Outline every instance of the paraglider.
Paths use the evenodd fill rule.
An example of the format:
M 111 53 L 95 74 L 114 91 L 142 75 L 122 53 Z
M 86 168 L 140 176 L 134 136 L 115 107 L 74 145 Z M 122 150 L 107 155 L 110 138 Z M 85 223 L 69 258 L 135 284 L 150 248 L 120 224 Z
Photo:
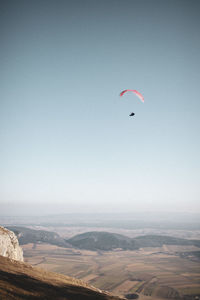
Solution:
M 130 91 L 136 94 L 141 101 L 144 102 L 144 98 L 141 93 L 136 90 L 128 89 L 125 90 L 120 93 L 120 96 L 123 96 L 126 92 Z
M 136 90 L 128 89 L 124 90 L 120 93 L 120 96 L 123 96 L 125 93 L 130 91 L 131 92 L 135 93 L 142 102 L 144 102 L 144 98 L 141 93 Z M 132 112 L 129 116 L 133 116 L 136 114 Z

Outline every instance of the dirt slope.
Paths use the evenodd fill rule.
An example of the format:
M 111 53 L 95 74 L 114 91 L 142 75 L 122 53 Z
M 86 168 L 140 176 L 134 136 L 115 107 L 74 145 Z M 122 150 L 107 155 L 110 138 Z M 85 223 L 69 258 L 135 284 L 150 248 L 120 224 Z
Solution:
M 0 300 L 36 300 L 40 299 L 57 300 L 118 300 L 123 298 L 120 298 L 99 290 L 86 284 L 83 281 L 59 274 L 45 271 L 41 269 L 32 267 L 32 266 L 25 263 L 21 262 L 14 261 L 0 255 Z

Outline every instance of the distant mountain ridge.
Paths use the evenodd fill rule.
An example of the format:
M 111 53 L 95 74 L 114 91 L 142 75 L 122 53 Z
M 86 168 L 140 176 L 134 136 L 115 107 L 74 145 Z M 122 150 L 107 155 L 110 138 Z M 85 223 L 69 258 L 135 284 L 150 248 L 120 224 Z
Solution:
M 31 243 L 45 243 L 55 245 L 66 248 L 70 248 L 75 247 L 80 249 L 95 250 L 110 251 L 118 248 L 122 250 L 137 250 L 141 248 L 148 247 L 161 247 L 164 245 L 193 245 L 200 248 L 200 240 L 191 240 L 173 237 L 169 236 L 155 235 L 151 235 L 139 236 L 135 238 L 130 238 L 124 235 L 114 233 L 99 231 L 93 231 L 80 234 L 73 237 L 69 239 L 65 239 L 61 237 L 57 233 L 43 230 L 39 230 L 31 229 L 24 227 L 15 226 L 9 227 L 11 226 L 7 227 L 17 235 L 20 245 Z
M 6 227 L 10 230 L 11 230 L 17 235 L 20 245 L 31 243 L 45 243 L 55 245 L 62 247 L 66 247 L 68 248 L 72 247 L 71 245 L 67 243 L 65 239 L 61 237 L 57 233 L 43 230 L 37 230 L 19 226 L 10 226 Z
M 105 232 L 100 232 L 95 231 L 91 232 L 88 232 L 74 236 L 66 241 L 75 247 L 82 249 L 93 250 L 102 250 L 106 251 L 113 250 L 119 248 L 123 250 L 136 250 L 140 248 L 147 247 L 161 247 L 165 244 L 166 245 L 193 245 L 200 248 L 200 240 L 190 240 L 172 237 L 168 236 L 152 235 L 141 236 L 134 238 L 130 238 L 123 235 L 113 233 Z
M 135 249 L 136 247 L 134 240 L 130 238 L 123 235 L 114 233 L 104 232 L 92 231 L 94 232 L 88 232 L 74 236 L 66 241 L 75 247 L 82 249 L 93 250 L 102 250 L 106 251 L 111 250 L 118 248 L 122 248 L 124 250 L 131 249 Z

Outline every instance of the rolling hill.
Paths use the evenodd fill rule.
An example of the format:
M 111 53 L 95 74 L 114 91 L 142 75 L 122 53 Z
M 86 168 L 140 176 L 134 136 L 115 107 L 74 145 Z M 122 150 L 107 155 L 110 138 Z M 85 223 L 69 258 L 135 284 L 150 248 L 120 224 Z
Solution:
M 93 250 L 102 250 L 106 251 L 111 250 L 118 248 L 121 248 L 125 250 L 132 249 L 136 249 L 137 247 L 134 240 L 133 240 L 126 236 L 114 233 L 92 231 L 94 232 L 88 232 L 74 236 L 66 241 L 75 247 L 82 249 Z
M 200 240 L 191 240 L 173 237 L 167 236 L 155 235 L 151 235 L 139 236 L 135 238 L 130 238 L 124 235 L 114 233 L 99 231 L 93 231 L 80 234 L 76 235 L 69 239 L 65 239 L 61 237 L 57 233 L 43 230 L 37 230 L 24 227 L 14 226 L 9 226 L 8 229 L 13 231 L 17 235 L 20 245 L 24 245 L 30 243 L 45 243 L 55 245 L 66 248 L 70 248 L 75 247 L 80 249 L 110 251 L 119 248 L 122 250 L 135 250 L 146 247 L 161 247 L 164 245 L 193 245 L 200 248 Z
M 152 235 L 141 236 L 134 238 L 130 238 L 123 235 L 113 233 L 92 231 L 94 232 L 88 232 L 74 236 L 66 241 L 73 246 L 81 249 L 94 250 L 102 250 L 106 251 L 113 250 L 117 248 L 124 250 L 136 250 L 140 248 L 147 247 L 160 247 L 164 245 L 192 245 L 200 247 L 200 240 L 190 240 L 172 237 L 168 236 Z
M 61 237 L 57 233 L 43 230 L 37 230 L 24 227 L 16 226 L 8 226 L 7 228 L 12 231 L 16 234 L 19 241 L 19 244 L 22 245 L 30 243 L 45 243 L 55 245 L 62 247 L 68 247 L 68 248 L 72 247 L 71 245 L 66 242 L 66 240 Z

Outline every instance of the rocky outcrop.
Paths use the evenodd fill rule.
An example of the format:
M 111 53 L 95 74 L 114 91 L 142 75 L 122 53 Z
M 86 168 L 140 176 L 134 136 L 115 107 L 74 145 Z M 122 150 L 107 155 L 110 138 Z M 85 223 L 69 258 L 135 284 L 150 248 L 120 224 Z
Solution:
M 15 234 L 11 231 L 5 228 L 0 226 L 0 255 L 3 256 L 7 257 L 11 259 L 19 261 L 23 261 L 23 253 L 22 249 L 19 245 L 18 239 L 17 238 Z

